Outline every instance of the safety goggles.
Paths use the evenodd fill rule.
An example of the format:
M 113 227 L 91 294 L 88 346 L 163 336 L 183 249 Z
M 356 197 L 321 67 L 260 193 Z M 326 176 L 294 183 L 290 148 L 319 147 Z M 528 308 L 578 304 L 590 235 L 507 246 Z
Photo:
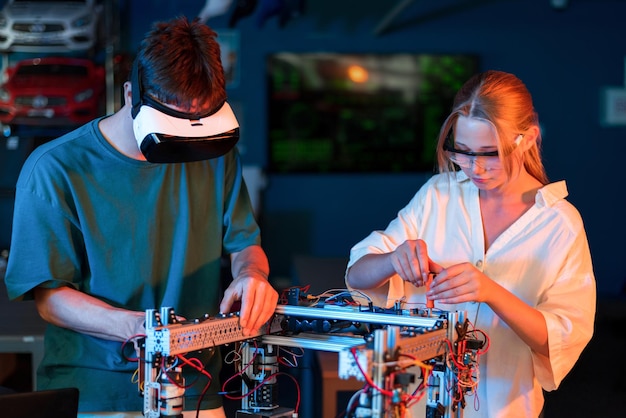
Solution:
M 502 169 L 502 161 L 497 150 L 481 152 L 477 152 L 466 150 L 461 150 L 454 148 L 453 142 L 449 134 L 443 145 L 443 149 L 448 153 L 448 158 L 456 165 L 464 169 L 470 169 L 475 166 L 487 171 Z M 519 144 L 524 135 L 519 134 L 514 142 L 516 147 Z

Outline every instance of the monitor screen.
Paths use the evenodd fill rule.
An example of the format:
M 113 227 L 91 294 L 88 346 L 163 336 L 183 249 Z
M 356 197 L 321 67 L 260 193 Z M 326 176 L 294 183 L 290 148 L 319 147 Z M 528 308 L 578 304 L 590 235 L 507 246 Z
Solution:
M 450 111 L 454 95 L 464 82 L 479 69 L 478 57 L 471 55 L 399 53 L 382 54 L 318 53 L 298 53 L 285 52 L 272 54 L 267 58 L 268 100 L 268 171 L 272 173 L 379 173 L 432 172 L 435 166 L 435 147 L 440 126 Z

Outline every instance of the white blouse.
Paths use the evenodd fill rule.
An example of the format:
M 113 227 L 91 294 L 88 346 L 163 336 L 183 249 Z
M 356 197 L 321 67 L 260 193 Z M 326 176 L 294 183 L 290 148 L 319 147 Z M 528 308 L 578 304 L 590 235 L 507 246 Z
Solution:
M 564 181 L 548 184 L 537 192 L 534 205 L 496 239 L 486 252 L 479 202 L 479 191 L 463 172 L 436 175 L 426 182 L 384 231 L 375 231 L 352 248 L 348 268 L 366 254 L 391 252 L 404 241 L 419 238 L 426 242 L 430 258 L 444 267 L 470 261 L 482 272 L 544 315 L 548 328 L 549 359 L 534 352 L 485 304 L 471 303 L 448 305 L 436 302 L 434 307 L 447 311 L 466 311 L 474 327 L 485 332 L 492 341 L 488 352 L 479 358 L 479 382 L 476 397 L 467 397 L 463 418 L 482 417 L 538 417 L 543 407 L 542 388 L 548 391 L 556 389 L 575 363 L 593 334 L 596 297 L 595 279 L 586 235 L 580 214 L 565 198 L 568 192 Z M 405 307 L 424 307 L 424 287 L 418 289 L 395 274 L 386 286 L 366 292 L 378 306 L 391 307 L 397 300 L 405 300 Z M 423 400 L 414 410 L 419 415 L 425 409 Z

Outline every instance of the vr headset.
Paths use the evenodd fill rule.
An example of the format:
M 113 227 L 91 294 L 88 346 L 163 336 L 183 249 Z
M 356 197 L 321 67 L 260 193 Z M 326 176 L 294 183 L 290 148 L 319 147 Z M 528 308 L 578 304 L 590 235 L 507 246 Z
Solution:
M 239 138 L 239 124 L 227 101 L 213 111 L 205 114 L 195 114 L 177 111 L 168 107 L 144 94 L 140 79 L 138 60 L 135 60 L 131 73 L 132 93 L 132 107 L 133 129 L 139 148 L 147 161 L 154 163 L 183 163 L 211 159 L 223 156 L 235 146 Z

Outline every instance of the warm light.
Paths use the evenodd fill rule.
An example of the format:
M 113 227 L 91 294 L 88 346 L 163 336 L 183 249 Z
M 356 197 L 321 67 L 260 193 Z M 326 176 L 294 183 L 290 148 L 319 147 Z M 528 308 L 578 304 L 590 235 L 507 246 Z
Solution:
M 367 81 L 368 77 L 368 72 L 362 67 L 358 65 L 352 65 L 348 67 L 348 75 L 350 79 L 351 80 L 356 83 L 363 83 Z

